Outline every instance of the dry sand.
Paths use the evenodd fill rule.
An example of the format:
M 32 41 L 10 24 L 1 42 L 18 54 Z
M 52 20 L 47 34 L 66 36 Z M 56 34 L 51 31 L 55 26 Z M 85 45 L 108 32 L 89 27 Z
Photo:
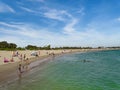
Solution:
M 86 51 L 84 50 L 40 50 L 36 51 L 30 50 L 25 50 L 23 51 L 0 51 L 0 65 L 13 63 L 21 61 L 20 60 L 20 54 L 21 56 L 21 53 L 23 58 L 25 53 L 26 57 L 27 58 L 32 59 L 30 58 L 35 58 L 35 56 L 31 56 L 32 51 L 33 52 L 37 52 L 39 57 L 48 55 L 49 54 L 53 54 L 51 53 L 57 54 L 61 54 L 63 51 L 63 53 L 67 53 L 73 51 L 71 52 L 82 51 Z M 15 53 L 18 52 L 19 55 L 15 57 L 13 57 L 14 62 L 12 62 L 4 63 L 4 58 L 6 58 L 10 61 L 12 58 L 13 53 Z

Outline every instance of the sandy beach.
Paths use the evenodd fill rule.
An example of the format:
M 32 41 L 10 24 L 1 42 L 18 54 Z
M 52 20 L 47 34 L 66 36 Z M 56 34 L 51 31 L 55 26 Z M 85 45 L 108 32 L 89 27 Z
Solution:
M 40 60 L 40 61 L 45 58 L 51 57 L 53 54 L 57 55 L 66 53 L 70 53 L 71 51 L 74 52 L 79 51 L 77 50 L 40 50 L 36 51 L 30 50 L 23 50 L 25 51 L 0 51 L 0 83 L 6 82 L 11 80 L 12 79 L 13 79 L 18 77 L 18 67 L 19 63 L 25 64 L 25 60 L 28 59 L 29 59 L 30 64 L 31 62 L 31 68 L 35 66 L 37 64 L 32 64 L 34 62 L 38 60 Z M 32 55 L 30 55 L 34 52 L 37 52 L 38 56 Z M 12 56 L 14 55 L 12 54 L 17 52 L 18 54 L 18 56 Z M 4 58 L 6 58 L 10 62 L 4 62 Z M 21 61 L 20 55 L 22 55 L 22 59 Z M 13 62 L 10 61 L 12 59 L 13 59 Z M 42 62 L 45 61 L 44 59 Z M 25 59 L 24 57 L 25 54 Z
M 89 51 L 86 49 L 87 50 L 83 49 L 79 49 L 75 50 L 40 50 L 34 51 L 36 50 L 30 50 L 16 51 L 0 51 L 0 65 L 9 64 L 19 62 L 22 60 L 20 58 L 25 59 L 29 58 L 27 59 L 31 59 L 38 58 L 34 55 L 30 55 L 33 53 L 37 53 L 38 57 L 46 56 L 49 55 L 47 56 L 54 54 L 61 54 L 73 52 L 77 52 L 81 51 L 79 52 L 84 51 Z M 10 62 L 6 62 L 5 64 L 4 59 L 5 58 Z M 13 59 L 13 61 L 10 60 Z M 25 58 L 24 57 L 25 55 Z
M 18 65 L 21 61 L 23 65 L 24 63 L 25 65 L 26 59 L 28 59 L 30 64 L 29 67 L 30 65 L 29 69 L 31 69 L 38 65 L 39 64 L 46 61 L 48 61 L 50 60 L 46 58 L 50 58 L 54 56 L 54 55 L 56 56 L 64 54 L 72 53 L 77 52 L 87 52 L 92 51 L 105 50 L 103 49 L 75 49 L 73 50 L 44 50 L 32 51 L 28 50 L 20 51 L 15 51 L 19 54 L 18 56 L 14 56 L 13 58 L 13 51 L 0 51 L 0 84 L 3 83 L 9 83 L 9 81 L 20 78 L 18 76 L 19 71 L 18 70 Z M 12 62 L 8 61 L 10 62 L 4 63 L 4 58 L 7 58 L 9 61 L 12 57 L 14 61 Z M 37 52 L 38 56 L 32 56 L 30 55 L 34 52 Z M 19 55 L 24 55 L 22 57 L 22 62 L 20 58 Z M 25 54 L 25 59 L 24 57 Z

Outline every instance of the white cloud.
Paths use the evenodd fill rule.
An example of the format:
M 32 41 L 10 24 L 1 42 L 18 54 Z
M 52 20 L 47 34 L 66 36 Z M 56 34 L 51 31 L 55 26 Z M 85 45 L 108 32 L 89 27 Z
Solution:
M 41 29 L 40 27 L 38 28 L 31 24 L 24 24 L 26 23 L 20 24 L 14 24 L 2 22 L 0 22 L 0 26 L 1 25 L 6 27 L 0 27 L 0 33 L 7 34 L 15 36 L 19 36 L 35 39 L 45 39 L 43 40 L 48 39 L 53 39 L 52 34 L 53 36 L 53 32 L 46 31 L 48 30 L 46 29 Z M 55 36 L 55 33 L 54 34 Z
M 48 11 L 44 13 L 44 16 L 48 18 L 57 20 L 61 21 L 65 21 L 64 15 L 66 15 L 64 13 L 66 12 L 63 10 L 60 11 L 55 9 L 49 9 Z
M 120 17 L 115 20 L 120 21 Z
M 40 2 L 45 2 L 45 0 L 27 0 L 29 1 Z
M 67 11 L 63 10 L 49 9 L 48 10 L 48 11 L 44 13 L 44 16 L 48 18 L 53 19 L 64 22 L 66 24 L 63 28 L 63 32 L 67 34 L 69 34 L 75 31 L 74 25 L 75 26 L 78 22 L 78 20 L 69 13 Z
M 76 19 L 72 19 L 72 21 L 66 25 L 63 29 L 64 29 L 64 33 L 70 34 L 71 33 L 75 31 L 74 25 L 75 26 L 76 25 L 78 21 Z
M 20 6 L 20 8 L 28 12 L 35 12 L 33 10 L 25 7 Z
M 35 0 L 41 2 L 45 2 L 45 0 Z
M 37 8 L 30 8 L 22 6 L 19 6 L 19 8 L 25 11 L 38 16 L 42 15 L 41 11 L 36 9 Z
M 119 45 L 120 39 L 120 33 L 114 33 L 113 35 L 109 35 L 109 36 L 97 31 L 97 30 L 89 28 L 88 28 L 81 32 L 79 31 L 75 31 L 70 34 L 62 34 L 57 32 L 53 32 L 49 30 L 44 28 L 36 27 L 36 26 L 32 24 L 24 23 L 23 24 L 15 22 L 16 23 L 9 23 L 1 22 L 0 25 L 6 27 L 0 27 L 0 34 L 3 36 L 0 36 L 0 41 L 5 40 L 11 42 L 13 42 L 19 45 L 20 46 L 24 46 L 30 44 L 35 45 L 42 46 L 50 44 L 53 46 L 106 46 Z M 74 23 L 76 23 L 76 21 L 75 21 L 72 23 L 74 27 Z
M 3 22 L 0 22 L 0 25 L 13 28 L 17 28 L 18 27 L 14 24 L 11 24 Z M 20 24 L 20 23 L 19 22 L 19 24 Z
M 15 12 L 14 9 L 7 5 L 7 4 L 0 2 L 0 12 L 10 12 L 14 13 Z
M 85 15 L 84 8 L 82 7 L 83 8 L 79 8 L 81 9 L 76 12 L 82 15 Z
M 6 40 L 12 42 L 14 41 L 16 43 L 20 45 L 22 45 L 18 42 L 24 42 L 24 45 L 37 43 L 37 45 L 42 45 L 40 44 L 45 45 L 50 44 L 54 45 L 58 45 L 58 43 L 63 41 L 64 43 L 65 39 L 64 36 L 55 32 L 51 32 L 46 29 L 34 28 L 34 26 L 26 24 L 21 24 L 23 25 L 19 24 L 15 24 L 17 25 L 8 23 L 2 22 L 1 21 L 0 25 L 5 26 L 4 28 L 0 27 L 0 32 L 3 36 L 4 34 L 4 37 L 0 36 L 0 40 Z M 62 44 L 64 44 L 63 42 Z
M 6 26 L 4 28 L 0 28 L 1 31 L 0 32 L 7 33 L 7 34 L 16 35 L 16 34 L 29 37 L 34 38 L 36 38 L 38 36 L 38 32 L 34 30 L 30 29 L 33 28 L 28 25 L 23 23 L 24 24 L 16 24 L 10 23 L 0 22 L 0 25 Z M 29 29 L 29 30 L 28 31 L 28 29 Z
M 79 19 L 78 19 L 69 13 L 67 12 L 64 13 L 69 17 L 69 22 L 67 23 L 66 24 L 64 28 L 63 29 L 64 31 L 63 32 L 67 34 L 70 34 L 76 31 L 75 26 L 78 22 Z M 76 12 L 79 13 L 82 15 L 86 14 L 84 12 L 84 8 L 83 7 L 78 11 Z

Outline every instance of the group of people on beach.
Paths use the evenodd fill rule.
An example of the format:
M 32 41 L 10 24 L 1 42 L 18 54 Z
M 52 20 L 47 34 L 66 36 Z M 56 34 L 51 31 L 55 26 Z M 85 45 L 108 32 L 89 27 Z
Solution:
M 13 57 L 15 56 L 12 55 L 11 59 L 9 59 L 5 57 L 4 58 L 4 63 L 14 62 L 14 58 Z
M 19 77 L 21 77 L 22 73 L 29 70 L 31 68 L 29 67 L 30 63 L 29 58 L 26 58 L 26 54 L 22 54 L 24 55 L 18 53 L 18 56 L 16 57 L 18 57 L 20 61 L 18 65 L 18 69 Z
M 13 51 L 12 56 L 11 54 L 11 59 L 9 59 L 5 57 L 4 58 L 4 63 L 13 62 L 14 62 L 14 57 L 21 57 L 21 55 L 17 52 L 19 51 Z
M 5 56 L 4 58 L 4 63 L 13 62 L 14 62 L 14 59 L 16 58 L 18 58 L 19 62 L 18 63 L 18 73 L 19 77 L 21 77 L 23 73 L 30 70 L 30 58 L 27 57 L 25 52 L 24 54 L 17 51 L 13 51 L 11 57 L 13 58 L 9 59 L 8 60 Z M 40 51 L 34 51 L 30 53 L 30 57 L 31 56 L 39 57 L 41 55 Z M 55 56 L 55 54 L 52 50 L 52 52 L 48 51 L 47 50 L 46 55 Z M 65 53 L 65 51 L 64 49 L 61 53 L 61 54 Z M 14 58 L 14 57 L 15 57 L 15 58 Z
M 24 60 L 19 62 L 18 67 L 18 72 L 20 78 L 22 74 L 23 73 L 27 71 L 30 70 L 30 62 L 28 58 L 27 58 Z
M 23 54 L 20 55 L 18 54 L 20 61 L 19 65 L 18 66 L 19 76 L 21 79 L 22 74 L 27 71 L 31 69 L 33 67 L 30 67 L 30 63 L 29 58 L 26 58 L 26 54 L 22 55 Z M 40 55 L 40 51 L 38 52 L 33 52 L 32 51 L 31 56 L 39 57 Z M 51 52 L 47 53 L 49 52 L 46 52 L 46 55 L 50 55 L 55 56 L 55 53 L 53 52 L 49 53 Z

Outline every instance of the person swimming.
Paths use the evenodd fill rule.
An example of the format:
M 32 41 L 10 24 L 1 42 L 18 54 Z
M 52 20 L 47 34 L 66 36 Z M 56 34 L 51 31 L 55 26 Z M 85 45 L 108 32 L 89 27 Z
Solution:
M 85 59 L 83 60 L 84 64 L 86 62 L 93 62 Z

